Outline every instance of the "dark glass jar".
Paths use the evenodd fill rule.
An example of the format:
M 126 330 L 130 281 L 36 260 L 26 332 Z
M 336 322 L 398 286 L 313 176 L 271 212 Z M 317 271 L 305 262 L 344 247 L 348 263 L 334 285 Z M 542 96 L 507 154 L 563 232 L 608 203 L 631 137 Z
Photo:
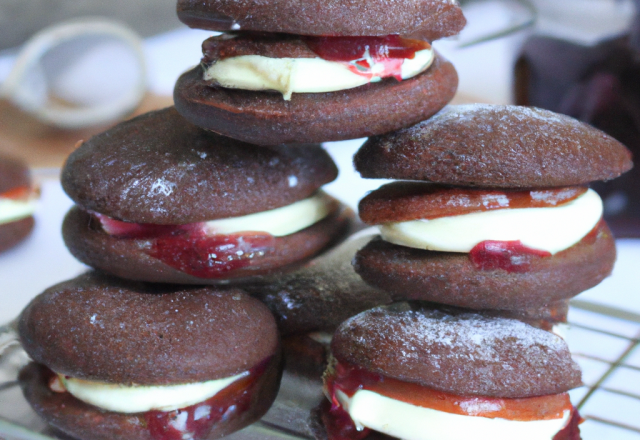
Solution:
M 601 42 L 593 46 L 586 46 L 563 40 L 544 36 L 533 36 L 525 43 L 515 68 L 515 99 L 517 104 L 535 106 L 566 114 L 588 123 L 608 133 L 626 145 L 632 152 L 637 163 L 635 168 L 621 177 L 610 182 L 592 184 L 602 197 L 605 207 L 605 216 L 617 237 L 640 237 L 640 13 L 628 34 Z

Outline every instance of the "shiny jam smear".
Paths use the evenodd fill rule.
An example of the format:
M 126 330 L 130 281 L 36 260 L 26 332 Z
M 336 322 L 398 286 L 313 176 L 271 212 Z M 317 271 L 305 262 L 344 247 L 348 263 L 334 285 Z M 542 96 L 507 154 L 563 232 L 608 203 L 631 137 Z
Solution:
M 568 393 L 546 396 L 518 399 L 509 399 L 469 396 L 459 396 L 434 390 L 420 385 L 393 379 L 352 366 L 337 362 L 334 375 L 327 378 L 325 385 L 331 400 L 331 409 L 323 418 L 330 440 L 363 439 L 369 434 L 369 430 L 357 431 L 350 417 L 341 407 L 336 395 L 337 389 L 351 397 L 359 390 L 368 390 L 393 399 L 413 405 L 459 415 L 506 419 L 516 421 L 552 420 L 562 418 L 565 411 L 569 410 L 573 413 L 569 424 L 555 436 L 553 440 L 579 440 L 579 430 L 577 425 L 582 421 L 570 402 Z
M 426 41 L 403 38 L 397 35 L 389 35 L 380 37 L 371 36 L 353 37 L 303 37 L 308 47 L 320 57 L 325 60 L 346 63 L 350 70 L 357 74 L 365 76 L 395 77 L 398 81 L 402 81 L 401 68 L 405 59 L 413 59 L 417 51 L 431 49 L 431 45 Z M 372 61 L 383 66 L 382 72 L 376 73 L 372 71 Z
M 249 266 L 253 260 L 275 252 L 275 237 L 265 232 L 245 232 L 225 235 L 208 233 L 204 223 L 197 223 L 185 225 L 161 225 L 129 223 L 116 220 L 100 214 L 92 213 L 100 222 L 104 231 L 118 238 L 148 240 L 150 244 L 142 249 L 147 254 L 182 272 L 198 277 L 212 279 L 224 277 L 236 270 Z
M 211 398 L 203 402 L 186 408 L 168 412 L 150 411 L 144 414 L 146 423 L 153 440 L 198 440 L 206 438 L 215 424 L 239 417 L 243 413 L 247 411 L 255 404 L 254 397 L 256 391 L 258 379 L 264 374 L 272 358 L 269 358 L 250 370 L 250 375 L 239 379 L 219 392 Z
M 487 240 L 476 245 L 469 253 L 469 258 L 476 269 L 490 271 L 500 269 L 513 273 L 523 273 L 529 271 L 533 262 L 537 259 L 552 256 L 550 252 L 530 248 L 524 245 L 519 241 L 495 241 Z M 590 245 L 594 244 L 602 227 L 602 220 L 579 242 Z

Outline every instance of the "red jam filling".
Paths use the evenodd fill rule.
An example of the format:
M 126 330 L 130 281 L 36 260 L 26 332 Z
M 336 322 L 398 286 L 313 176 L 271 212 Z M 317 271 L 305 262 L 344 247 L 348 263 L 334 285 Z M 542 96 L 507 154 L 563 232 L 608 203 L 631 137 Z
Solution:
M 193 276 L 211 279 L 226 277 L 232 272 L 250 265 L 253 260 L 274 252 L 275 237 L 265 232 L 245 232 L 225 235 L 221 234 L 209 234 L 203 222 L 185 225 L 160 225 L 127 223 L 94 213 L 107 233 L 119 238 L 148 240 L 149 244 L 142 249 L 148 255 L 161 261 L 171 267 Z
M 513 273 L 523 273 L 529 271 L 533 262 L 537 259 L 552 256 L 550 252 L 530 248 L 524 245 L 519 241 L 495 241 L 487 240 L 476 245 L 470 252 L 469 257 L 476 269 L 490 271 L 500 269 Z M 590 245 L 594 244 L 600 232 L 603 220 L 599 220 L 601 221 L 579 242 Z
M 272 359 L 268 358 L 257 366 L 249 370 L 250 374 L 236 381 L 216 394 L 211 398 L 198 404 L 185 408 L 169 412 L 151 411 L 144 413 L 146 424 L 153 440 L 197 440 L 207 438 L 214 425 L 219 422 L 235 418 L 250 409 L 253 403 L 259 377 L 263 375 Z
M 32 188 L 24 186 L 26 187 L 19 187 L 0 194 L 0 199 L 8 199 L 16 201 L 21 200 L 28 200 L 34 192 Z
M 584 421 L 579 414 L 578 410 L 575 408 L 573 408 L 572 414 L 570 419 L 567 425 L 553 437 L 553 440 L 581 440 L 580 433 L 579 425 Z
M 546 396 L 516 399 L 468 396 L 460 396 L 438 391 L 413 383 L 406 382 L 391 378 L 355 367 L 338 363 L 335 368 L 335 374 L 326 381 L 326 385 L 332 404 L 333 409 L 341 406 L 335 394 L 338 389 L 351 398 L 358 390 L 365 389 L 393 399 L 414 405 L 439 411 L 462 415 L 504 419 L 518 421 L 549 420 L 563 418 L 564 411 L 573 409 L 568 393 Z
M 469 253 L 469 257 L 476 269 L 490 271 L 500 269 L 513 273 L 523 273 L 529 271 L 533 260 L 537 258 L 552 256 L 550 252 L 530 248 L 524 245 L 519 241 L 494 241 L 488 240 L 480 243 L 473 248 Z
M 384 66 L 383 72 L 375 74 L 382 77 L 392 76 L 401 81 L 401 67 L 404 59 L 413 59 L 418 51 L 430 49 L 431 45 L 426 41 L 403 38 L 397 35 L 389 35 L 380 37 L 371 36 L 353 37 L 303 37 L 308 47 L 320 57 L 325 60 L 346 63 L 352 72 L 365 76 L 373 77 L 369 58 Z

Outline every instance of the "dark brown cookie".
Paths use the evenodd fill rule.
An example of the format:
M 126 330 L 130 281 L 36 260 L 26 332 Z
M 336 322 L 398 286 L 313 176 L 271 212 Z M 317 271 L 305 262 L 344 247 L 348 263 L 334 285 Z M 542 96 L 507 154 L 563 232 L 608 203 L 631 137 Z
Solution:
M 534 108 L 510 106 L 471 105 L 467 106 L 450 106 L 432 118 L 409 128 L 369 139 L 354 157 L 355 167 L 363 177 L 420 180 L 452 185 L 508 188 L 526 188 L 583 185 L 593 181 L 613 179 L 632 168 L 631 154 L 622 144 L 604 133 L 569 117 Z
M 265 303 L 273 313 L 283 334 L 298 334 L 319 331 L 333 332 L 338 325 L 349 317 L 373 307 L 391 303 L 389 294 L 366 284 L 354 270 L 351 261 L 356 251 L 369 241 L 371 237 L 367 236 L 362 238 L 348 240 L 337 247 L 308 262 L 305 266 L 294 272 L 266 278 L 254 283 L 240 284 L 241 288 Z
M 150 433 L 144 413 L 125 414 L 103 410 L 78 400 L 70 394 L 53 392 L 48 386 L 51 373 L 46 367 L 31 362 L 20 373 L 19 380 L 24 396 L 38 415 L 51 425 L 74 438 L 85 440 L 155 440 L 159 438 Z M 255 391 L 251 399 L 251 405 L 244 411 L 230 410 L 222 420 L 215 424 L 205 438 L 209 440 L 220 438 L 238 430 L 258 420 L 269 408 L 276 397 L 281 372 L 279 357 L 274 357 L 264 373 L 255 383 Z
M 501 269 L 491 270 L 480 270 L 475 267 L 466 253 L 434 252 L 396 245 L 377 238 L 356 254 L 354 261 L 355 270 L 368 283 L 391 293 L 394 300 L 416 299 L 475 309 L 498 309 L 519 310 L 537 308 L 559 301 L 568 299 L 598 284 L 611 273 L 616 258 L 615 241 L 605 222 L 601 222 L 593 238 L 589 237 L 568 249 L 549 257 L 533 258 L 529 271 L 517 273 Z
M 587 192 L 588 188 L 584 186 L 527 190 L 472 188 L 457 188 L 422 182 L 397 181 L 384 185 L 370 193 L 360 201 L 358 208 L 360 219 L 367 224 L 376 225 L 392 222 L 403 222 L 421 219 L 428 219 L 501 209 L 552 207 L 568 202 Z
M 28 217 L 20 220 L 0 225 L 0 252 L 10 249 L 22 241 L 30 234 L 33 229 L 35 222 L 33 217 Z
M 234 30 L 276 32 L 304 35 L 335 36 L 367 36 L 397 34 L 429 40 L 437 39 L 458 34 L 467 23 L 456 0 L 425 0 L 397 3 L 380 0 L 350 1 L 334 0 L 308 0 L 303 2 L 294 0 L 279 0 L 264 2 L 254 0 L 241 2 L 230 0 L 179 0 L 177 9 L 179 19 L 190 27 L 220 31 Z
M 63 238 L 71 253 L 79 260 L 93 267 L 123 278 L 140 281 L 189 284 L 215 284 L 232 280 L 239 281 L 261 276 L 293 270 L 303 264 L 308 259 L 340 240 L 346 235 L 354 216 L 350 209 L 343 207 L 324 219 L 298 232 L 286 236 L 274 238 L 272 250 L 264 255 L 257 255 L 245 266 L 222 273 L 216 278 L 205 278 L 189 274 L 153 257 L 145 251 L 151 246 L 151 239 L 120 238 L 107 234 L 87 212 L 75 207 L 69 212 L 63 224 Z
M 375 135 L 408 126 L 431 116 L 445 106 L 453 97 L 457 88 L 458 78 L 453 65 L 438 55 L 431 67 L 423 73 L 411 79 L 400 81 L 391 78 L 352 89 L 327 93 L 294 93 L 290 101 L 285 101 L 280 93 L 231 89 L 210 86 L 203 79 L 202 67 L 197 67 L 181 76 L 174 91 L 175 106 L 181 114 L 192 122 L 206 129 L 247 142 L 263 145 L 335 141 Z
M 23 187 L 31 187 L 31 180 L 29 168 L 22 162 L 16 159 L 4 156 L 0 156 L 0 195 L 11 190 Z
M 318 56 L 307 45 L 301 37 L 295 35 L 283 34 L 255 33 L 239 33 L 237 34 L 224 34 L 212 37 L 204 41 L 202 45 L 203 55 L 202 63 L 207 65 L 226 58 L 250 55 L 255 55 L 272 58 L 315 58 Z
M 524 398 L 562 393 L 581 385 L 581 373 L 579 367 L 573 362 L 567 345 L 560 337 L 512 319 L 487 317 L 472 313 L 446 313 L 437 310 L 414 308 L 407 302 L 387 307 L 380 307 L 360 314 L 348 320 L 337 329 L 332 342 L 332 355 L 340 362 L 361 367 L 369 371 L 456 395 L 510 398 Z
M 56 372 L 76 378 L 122 384 L 159 385 L 199 382 L 232 376 L 250 369 L 278 352 L 279 338 L 275 321 L 265 306 L 238 289 L 202 288 L 190 288 L 128 282 L 94 272 L 90 272 L 74 279 L 54 286 L 35 298 L 22 313 L 19 319 L 19 332 L 21 344 L 33 360 L 47 366 Z
M 337 168 L 327 153 L 318 146 L 290 147 L 286 146 L 258 147 L 202 130 L 186 121 L 172 107 L 132 119 L 86 141 L 68 158 L 62 173 L 63 188 L 76 203 L 84 208 L 122 220 L 138 223 L 169 224 L 183 224 L 229 217 L 240 216 L 281 207 L 310 196 L 320 187 L 336 178 Z

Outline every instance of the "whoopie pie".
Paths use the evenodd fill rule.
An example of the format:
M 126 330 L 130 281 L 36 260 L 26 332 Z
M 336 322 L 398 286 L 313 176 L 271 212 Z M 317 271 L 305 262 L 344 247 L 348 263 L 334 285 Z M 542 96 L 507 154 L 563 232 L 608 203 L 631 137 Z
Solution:
M 18 325 L 21 344 L 33 361 L 19 375 L 25 397 L 40 416 L 56 428 L 78 439 L 117 440 L 213 439 L 227 435 L 259 419 L 268 409 L 276 396 L 281 373 L 281 351 L 275 319 L 265 306 L 239 289 L 222 289 L 215 287 L 183 287 L 130 282 L 92 272 L 48 289 L 33 300 L 21 314 Z
M 147 114 L 121 124 L 85 142 L 68 158 L 62 173 L 62 186 L 77 205 L 68 213 L 63 226 L 63 236 L 71 253 L 86 264 L 126 279 L 155 282 L 200 284 L 252 278 L 261 275 L 291 270 L 342 237 L 352 220 L 352 213 L 336 200 L 321 191 L 320 187 L 337 177 L 337 168 L 326 152 L 318 145 L 258 147 L 205 131 L 187 122 L 172 107 Z
M 288 0 L 265 2 L 253 0 L 243 2 L 178 0 L 178 17 L 190 26 L 227 32 L 204 41 L 201 65 L 184 74 L 177 82 L 174 93 L 175 106 L 183 116 L 201 127 L 241 140 L 262 145 L 332 141 L 375 135 L 408 126 L 433 115 L 452 99 L 459 79 L 453 66 L 434 51 L 430 44 L 432 40 L 457 34 L 466 22 L 456 0 L 418 0 L 410 3 L 375 0 L 360 1 L 316 0 L 299 2 Z
M 325 391 L 332 405 L 322 416 L 328 439 L 347 438 L 359 439 L 367 437 L 371 430 L 407 440 L 465 440 L 472 438 L 483 440 L 509 440 L 520 438 L 571 440 L 579 438 L 578 424 L 580 417 L 570 401 L 567 391 L 581 385 L 581 371 L 573 360 L 563 339 L 553 333 L 538 329 L 516 320 L 451 309 L 445 311 L 407 303 L 398 303 L 391 306 L 373 309 L 349 319 L 337 329 L 331 345 L 333 360 L 325 374 Z
M 4 156 L 0 156 L 0 252 L 11 248 L 26 238 L 32 230 L 34 225 L 33 214 L 35 210 L 38 192 L 32 183 L 29 169 L 23 162 Z
M 359 213 L 365 224 L 380 225 L 381 236 L 359 251 L 354 260 L 355 269 L 366 281 L 391 293 L 394 299 L 417 299 L 476 309 L 533 309 L 570 298 L 595 285 L 611 273 L 615 258 L 615 240 L 602 218 L 602 200 L 587 186 L 592 181 L 613 179 L 632 167 L 630 153 L 623 145 L 602 132 L 568 117 L 533 108 L 509 106 L 470 105 L 448 107 L 433 118 L 406 129 L 369 139 L 353 160 L 362 177 L 410 180 L 390 183 L 371 193 L 360 202 Z

